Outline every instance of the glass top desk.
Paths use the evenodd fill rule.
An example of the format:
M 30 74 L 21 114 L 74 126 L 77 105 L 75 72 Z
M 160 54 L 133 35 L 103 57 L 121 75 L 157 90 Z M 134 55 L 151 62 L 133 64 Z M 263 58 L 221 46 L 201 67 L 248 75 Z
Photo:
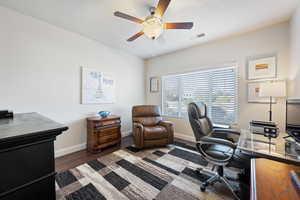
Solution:
M 240 137 L 238 143 L 238 149 L 246 153 L 251 154 L 251 156 L 261 158 L 265 158 L 278 161 L 287 163 L 292 164 L 300 165 L 300 151 L 295 151 L 296 144 L 292 138 L 284 139 L 284 137 L 288 135 L 285 133 L 279 133 L 278 138 L 272 138 L 270 142 L 268 138 L 258 134 L 253 134 L 250 130 L 242 129 Z M 300 149 L 300 147 L 297 148 Z

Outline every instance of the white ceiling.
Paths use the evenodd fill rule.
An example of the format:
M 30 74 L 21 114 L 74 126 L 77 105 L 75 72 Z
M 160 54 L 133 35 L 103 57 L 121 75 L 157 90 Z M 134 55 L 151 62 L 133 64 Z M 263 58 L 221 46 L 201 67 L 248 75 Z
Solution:
M 162 37 L 155 41 L 150 40 L 144 36 L 140 37 L 135 41 L 130 43 L 126 41 L 132 35 L 140 31 L 141 25 L 137 24 L 118 18 L 112 14 L 116 11 L 120 11 L 142 19 L 149 14 L 148 7 L 157 5 L 158 0 L 20 0 L 0 0 L 0 5 L 14 9 L 24 14 L 32 16 L 48 22 L 55 25 L 80 34 L 98 41 L 112 47 L 121 49 L 143 58 L 149 58 L 199 44 L 209 41 L 252 30 L 273 24 L 288 20 L 292 14 L 299 0 L 172 0 L 168 9 L 164 17 L 164 22 L 169 22 L 194 21 L 194 28 L 191 30 L 169 30 L 163 33 Z M 202 33 L 207 35 L 203 38 L 197 38 L 196 35 Z

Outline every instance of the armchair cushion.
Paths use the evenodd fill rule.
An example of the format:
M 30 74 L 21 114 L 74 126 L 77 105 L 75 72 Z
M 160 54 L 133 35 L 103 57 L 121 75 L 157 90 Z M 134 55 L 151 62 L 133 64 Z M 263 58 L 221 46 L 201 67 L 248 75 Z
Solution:
M 168 138 L 168 133 L 167 129 L 163 126 L 159 126 L 159 125 L 157 126 L 144 126 L 144 138 L 148 140 L 160 139 L 164 138 Z

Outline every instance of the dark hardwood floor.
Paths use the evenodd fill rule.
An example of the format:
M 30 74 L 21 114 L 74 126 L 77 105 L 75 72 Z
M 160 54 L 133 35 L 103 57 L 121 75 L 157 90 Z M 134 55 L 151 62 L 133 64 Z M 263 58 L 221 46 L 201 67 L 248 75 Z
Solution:
M 113 152 L 125 147 L 129 146 L 133 144 L 133 140 L 132 136 L 128 136 L 123 138 L 122 139 L 121 145 L 115 145 L 104 149 L 99 153 L 95 153 L 97 154 L 90 153 L 85 150 L 83 150 L 66 155 L 55 159 L 55 163 L 56 171 L 59 172 L 65 171 L 85 163 L 91 160 L 93 160 L 102 156 Z
M 133 143 L 133 138 L 132 136 L 128 136 L 123 138 L 122 139 L 121 145 L 115 145 L 108 147 L 104 149 L 103 148 L 101 152 L 95 154 L 88 152 L 85 150 L 78 151 L 61 157 L 55 159 L 55 164 L 56 172 L 62 172 L 73 168 L 92 160 L 94 160 L 100 157 L 108 154 L 118 150 L 132 145 Z M 176 138 L 175 139 L 176 141 L 185 143 L 191 146 L 192 146 L 196 145 L 194 143 L 183 140 Z

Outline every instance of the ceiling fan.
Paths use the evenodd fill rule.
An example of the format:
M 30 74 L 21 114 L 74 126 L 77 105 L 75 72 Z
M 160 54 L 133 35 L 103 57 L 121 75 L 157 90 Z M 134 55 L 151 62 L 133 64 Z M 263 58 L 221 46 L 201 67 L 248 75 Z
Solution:
M 129 38 L 127 41 L 129 42 L 133 41 L 141 36 L 145 34 L 148 37 L 153 40 L 157 39 L 162 33 L 164 30 L 169 29 L 192 29 L 193 25 L 193 22 L 189 22 L 169 23 L 164 23 L 162 19 L 163 16 L 169 5 L 171 0 L 159 0 L 159 2 L 157 8 L 153 7 L 150 8 L 150 13 L 152 14 L 148 16 L 143 20 L 137 18 L 118 11 L 113 14 L 116 16 L 137 23 L 142 24 L 142 31 Z

